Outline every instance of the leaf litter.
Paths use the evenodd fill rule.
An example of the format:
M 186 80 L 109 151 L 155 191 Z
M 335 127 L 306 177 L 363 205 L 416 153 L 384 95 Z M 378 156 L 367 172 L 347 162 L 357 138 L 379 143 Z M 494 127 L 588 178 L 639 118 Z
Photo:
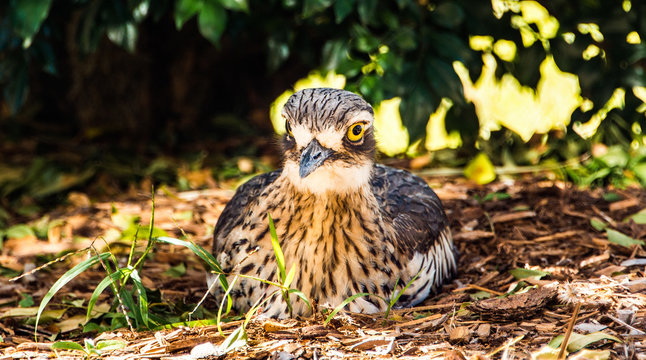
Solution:
M 0 277 L 0 359 L 55 356 L 82 358 L 93 351 L 109 359 L 146 358 L 190 359 L 208 355 L 229 358 L 357 358 L 372 357 L 389 358 L 412 357 L 464 359 L 525 358 L 556 359 L 561 349 L 572 358 L 646 358 L 646 252 L 643 247 L 646 231 L 643 219 L 646 192 L 640 188 L 582 190 L 561 182 L 528 178 L 476 186 L 460 179 L 428 179 L 445 205 L 460 256 L 458 277 L 438 294 L 413 309 L 393 309 L 386 320 L 383 314 L 356 314 L 340 311 L 324 326 L 325 315 L 283 321 L 255 319 L 248 326 L 246 344 L 224 354 L 225 337 L 231 337 L 243 321 L 239 320 L 221 324 L 222 335 L 211 321 L 194 322 L 171 329 L 132 332 L 126 329 L 98 333 L 73 330 L 73 322 L 83 324 L 84 307 L 104 273 L 99 267 L 81 274 L 51 300 L 46 325 L 39 329 L 38 342 L 34 342 L 33 308 L 18 307 L 27 293 L 37 305 L 55 281 L 84 257 L 73 255 L 11 283 L 9 274 L 30 270 L 44 262 L 35 255 L 83 249 L 93 242 L 99 248 L 109 245 L 112 251 L 125 256 L 134 232 L 125 230 L 151 217 L 150 194 L 128 195 L 110 202 L 90 202 L 83 194 L 73 193 L 68 206 L 51 211 L 37 229 L 36 222 L 14 228 L 5 241 L 0 258 L 4 276 Z M 155 227 L 161 233 L 176 237 L 187 236 L 208 250 L 214 223 L 234 191 L 222 189 L 180 192 L 162 188 L 156 194 Z M 206 290 L 203 267 L 198 258 L 184 248 L 158 243 L 152 260 L 146 262 L 141 274 L 145 286 L 159 290 L 162 303 L 197 304 Z M 75 341 L 83 351 L 51 346 L 54 340 Z M 103 293 L 97 306 L 106 311 L 112 297 Z M 214 314 L 218 305 L 210 296 L 203 306 Z M 209 342 L 220 354 L 207 351 L 199 354 Z M 99 349 L 107 340 L 121 345 Z M 566 347 L 562 344 L 565 334 L 569 339 Z

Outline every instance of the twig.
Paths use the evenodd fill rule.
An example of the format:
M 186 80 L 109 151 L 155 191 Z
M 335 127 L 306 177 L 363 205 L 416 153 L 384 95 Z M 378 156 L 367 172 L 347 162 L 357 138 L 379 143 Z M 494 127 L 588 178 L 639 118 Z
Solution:
M 473 284 L 469 284 L 464 287 L 453 290 L 453 292 L 459 292 L 466 291 L 472 289 L 473 289 L 490 293 L 497 296 L 501 296 L 505 295 L 504 293 L 489 289 L 478 285 Z
M 572 316 L 568 325 L 568 327 L 564 336 L 558 356 L 557 355 L 557 360 L 565 360 L 567 353 L 566 348 L 567 350 L 568 343 L 570 338 L 579 313 L 581 307 L 581 303 L 577 302 Z
M 81 249 L 69 253 L 50 261 L 40 266 L 18 276 L 13 278 L 9 279 L 10 282 L 14 282 L 22 278 L 33 274 L 57 262 L 61 262 L 68 258 L 69 257 L 77 254 L 82 252 L 90 250 L 90 246 L 85 248 Z
M 631 330 L 636 332 L 639 335 L 646 335 L 646 333 L 643 331 L 632 326 L 620 319 L 608 314 L 604 315 L 618 324 L 623 326 Z

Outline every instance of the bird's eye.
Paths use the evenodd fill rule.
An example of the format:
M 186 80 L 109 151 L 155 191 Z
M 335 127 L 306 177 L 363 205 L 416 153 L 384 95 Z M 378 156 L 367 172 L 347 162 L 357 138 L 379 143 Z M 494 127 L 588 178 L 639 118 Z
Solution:
M 290 137 L 294 137 L 292 131 L 289 120 L 286 120 L 285 124 L 285 128 L 287 133 Z
M 348 140 L 352 141 L 353 142 L 359 141 L 362 137 L 364 133 L 365 129 L 364 123 L 356 123 L 354 124 L 348 128 L 347 135 Z

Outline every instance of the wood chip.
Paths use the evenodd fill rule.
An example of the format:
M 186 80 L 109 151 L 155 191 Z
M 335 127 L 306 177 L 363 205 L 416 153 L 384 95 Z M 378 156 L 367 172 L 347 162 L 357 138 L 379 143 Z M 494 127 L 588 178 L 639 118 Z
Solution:
M 505 213 L 492 215 L 491 219 L 492 223 L 500 223 L 518 220 L 528 218 L 535 217 L 536 213 L 533 211 L 518 211 L 520 212 Z
M 288 329 L 292 326 L 285 324 L 276 321 L 268 320 L 263 323 L 262 326 L 265 332 L 271 333 L 276 332 Z
M 467 241 L 473 241 L 490 238 L 492 238 L 496 235 L 493 232 L 477 230 L 472 230 L 474 231 L 465 231 L 458 233 L 454 235 L 454 240 L 458 240 L 458 241 L 462 240 Z
M 471 336 L 471 330 L 466 326 L 460 326 L 454 328 L 450 330 L 449 335 L 449 340 L 453 342 L 467 342 L 470 340 Z
M 620 201 L 614 202 L 609 205 L 609 209 L 611 213 L 612 212 L 626 209 L 635 207 L 640 205 L 640 203 L 638 199 L 634 198 L 631 198 Z
M 488 338 L 491 332 L 491 325 L 487 323 L 484 323 L 479 325 L 476 331 L 477 336 L 480 338 Z
M 602 254 L 590 257 L 585 259 L 581 261 L 579 267 L 583 268 L 587 266 L 603 262 L 609 259 L 609 251 L 607 251 L 603 253 Z
M 545 286 L 543 287 L 531 289 L 525 293 L 509 296 L 505 298 L 495 298 L 483 300 L 475 302 L 467 307 L 470 310 L 480 314 L 483 319 L 512 320 L 516 321 L 531 317 L 542 310 L 555 298 L 557 293 L 556 286 Z

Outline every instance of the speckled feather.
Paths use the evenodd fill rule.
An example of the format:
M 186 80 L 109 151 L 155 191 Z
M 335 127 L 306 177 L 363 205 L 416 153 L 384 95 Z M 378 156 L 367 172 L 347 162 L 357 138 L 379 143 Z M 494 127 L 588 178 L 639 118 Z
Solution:
M 330 89 L 307 89 L 292 96 L 285 107 L 284 115 L 295 129 L 294 136 L 286 135 L 283 142 L 285 163 L 283 169 L 257 176 L 240 187 L 219 218 L 214 233 L 213 253 L 226 272 L 246 274 L 272 280 L 277 280 L 277 269 L 269 232 L 267 213 L 272 215 L 289 270 L 294 263 L 298 269 L 292 285 L 319 305 L 336 306 L 353 294 L 367 292 L 389 298 L 415 276 L 417 277 L 401 297 L 398 306 L 412 306 L 422 301 L 452 277 L 456 270 L 456 253 L 441 202 L 424 181 L 408 172 L 374 164 L 374 137 L 372 133 L 372 109 L 362 98 L 346 91 Z M 303 179 L 293 174 L 306 144 L 315 140 L 330 143 L 332 155 L 315 172 Z M 241 311 L 248 309 L 259 299 L 272 294 L 277 290 L 256 280 L 242 279 L 231 293 L 236 308 Z M 347 305 L 350 311 L 371 313 L 385 310 L 386 303 L 374 297 L 362 297 Z M 263 308 L 265 314 L 274 317 L 287 317 L 287 307 L 280 296 L 274 296 Z M 359 120 L 367 129 L 360 142 L 350 142 L 344 137 L 347 129 Z M 294 312 L 301 315 L 309 312 L 305 304 L 294 296 Z M 222 290 L 216 288 L 216 296 L 221 296 Z

